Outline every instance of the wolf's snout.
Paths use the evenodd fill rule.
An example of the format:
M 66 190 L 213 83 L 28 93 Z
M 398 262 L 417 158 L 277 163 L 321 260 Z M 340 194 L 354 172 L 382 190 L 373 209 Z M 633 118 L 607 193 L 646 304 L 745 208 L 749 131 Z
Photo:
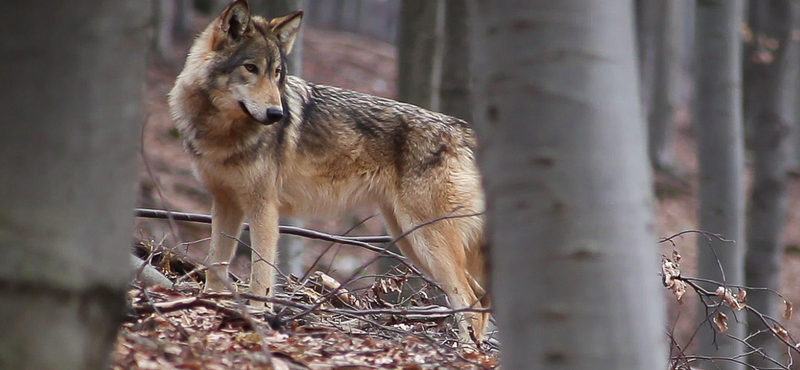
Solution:
M 273 107 L 269 107 L 266 111 L 266 115 L 268 123 L 274 123 L 281 120 L 284 116 L 284 112 L 281 108 Z

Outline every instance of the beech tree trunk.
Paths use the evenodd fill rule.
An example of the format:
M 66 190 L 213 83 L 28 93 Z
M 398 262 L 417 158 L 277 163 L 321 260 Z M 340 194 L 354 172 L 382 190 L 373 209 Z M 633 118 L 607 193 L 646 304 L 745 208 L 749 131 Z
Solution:
M 795 176 L 800 175 L 800 70 L 798 70 L 794 87 L 795 98 L 794 103 L 791 107 L 793 110 L 793 116 L 794 120 L 792 130 L 792 141 L 788 144 L 791 149 L 789 155 L 791 156 L 789 159 L 789 171 Z M 796 40 L 792 39 L 794 49 L 789 57 L 790 63 L 796 63 L 800 64 L 800 40 Z M 794 28 L 796 29 L 800 28 L 800 15 L 796 14 Z
M 793 102 L 796 62 L 786 59 L 792 53 L 790 40 L 793 6 L 789 0 L 759 0 L 757 4 L 750 3 L 765 19 L 756 32 L 777 40 L 778 48 L 772 51 L 774 59 L 769 63 L 759 63 L 752 66 L 754 74 L 762 76 L 758 91 L 754 92 L 752 133 L 753 167 L 753 185 L 749 195 L 747 233 L 746 286 L 763 287 L 778 290 L 780 263 L 783 253 L 781 238 L 784 227 L 786 210 L 786 174 L 788 162 L 788 135 L 792 118 L 790 107 Z M 764 329 L 768 331 L 752 338 L 751 345 L 764 348 L 769 357 L 780 359 L 782 352 L 769 331 L 755 315 L 748 315 L 748 327 L 751 332 Z M 775 317 L 780 316 L 777 304 L 781 301 L 774 294 L 764 291 L 753 291 L 748 297 L 748 303 L 764 314 Z M 772 362 L 765 360 L 762 356 L 753 354 L 747 359 L 750 364 L 761 367 L 773 366 Z
M 178 56 L 178 52 L 175 48 L 175 43 L 188 37 L 186 19 L 191 7 L 190 0 L 152 0 L 152 4 L 155 27 L 155 35 L 152 47 L 158 57 L 166 61 L 171 61 Z
M 649 370 L 665 368 L 667 362 L 663 318 L 662 289 L 656 274 L 658 267 L 653 225 L 651 183 L 647 160 L 646 137 L 640 107 L 631 2 L 616 1 L 550 0 L 481 0 L 478 14 L 488 23 L 481 27 L 478 43 L 487 57 L 480 57 L 475 70 L 479 74 L 476 95 L 476 117 L 476 127 L 481 148 L 478 153 L 487 197 L 494 303 L 503 348 L 502 361 L 504 369 L 566 369 Z
M 157 56 L 165 60 L 170 60 L 174 52 L 174 33 L 176 16 L 178 9 L 178 0 L 152 0 L 155 25 L 155 36 L 153 39 L 153 49 Z
M 638 65 L 640 84 L 640 88 L 641 110 L 646 123 L 650 114 L 650 110 L 653 99 L 653 87 L 655 82 L 656 70 L 656 66 L 659 50 L 659 35 L 663 30 L 663 19 L 660 15 L 661 6 L 659 4 L 661 0 L 635 0 L 636 34 L 636 41 L 638 57 Z
M 787 55 L 787 67 L 794 68 L 794 82 L 790 85 L 794 88 L 791 93 L 793 97 L 793 101 L 787 108 L 792 118 L 789 137 L 787 156 L 787 173 L 795 177 L 800 175 L 800 41 L 793 38 L 789 41 L 792 43 L 789 50 L 789 55 Z M 793 26 L 794 31 L 800 28 L 800 11 L 794 15 Z
M 736 242 L 724 242 L 711 238 L 698 237 L 698 272 L 701 277 L 723 282 L 723 276 L 718 267 L 717 256 L 723 268 L 726 284 L 742 284 L 744 280 L 744 254 L 746 242 L 744 236 L 744 190 L 743 186 L 744 168 L 744 146 L 742 130 L 741 51 L 739 31 L 743 13 L 743 2 L 739 0 L 705 0 L 697 2 L 697 12 L 695 48 L 696 58 L 696 86 L 695 111 L 693 122 L 697 135 L 698 163 L 698 209 L 699 229 L 718 234 Z M 714 331 L 711 324 L 707 323 L 701 329 L 696 339 L 700 355 L 729 357 L 744 353 L 742 344 Z M 724 311 L 730 319 L 728 334 L 741 339 L 744 332 L 743 324 L 735 323 L 734 316 L 730 311 Z M 722 369 L 741 369 L 742 365 L 725 361 L 721 361 L 715 364 Z M 697 319 L 705 319 L 707 314 L 703 308 L 699 308 Z
M 0 1 L 0 108 L 4 124 L 0 126 L 0 170 L 5 178 L 0 183 L 0 331 L 0 368 L 26 370 L 107 369 L 109 356 L 123 313 L 125 289 L 130 280 L 129 265 L 138 160 L 137 147 L 142 116 L 141 104 L 147 45 L 150 1 L 109 2 L 100 0 L 48 1 Z
M 445 0 L 444 43 L 442 58 L 442 78 L 440 91 L 442 112 L 462 119 L 468 122 L 472 122 L 472 61 L 470 44 L 472 36 L 471 24 L 474 12 L 474 0 Z
M 648 119 L 648 149 L 650 161 L 654 169 L 674 172 L 673 154 L 670 147 L 675 126 L 674 121 L 681 79 L 681 64 L 682 60 L 680 52 L 681 32 L 683 25 L 683 7 L 685 0 L 659 0 L 661 31 L 657 36 L 658 40 L 658 56 L 655 63 L 655 80 L 653 86 L 651 109 Z
M 397 43 L 398 59 L 397 96 L 399 100 L 433 110 L 439 110 L 439 90 L 441 78 L 441 62 L 444 7 L 444 0 L 410 0 L 401 2 Z

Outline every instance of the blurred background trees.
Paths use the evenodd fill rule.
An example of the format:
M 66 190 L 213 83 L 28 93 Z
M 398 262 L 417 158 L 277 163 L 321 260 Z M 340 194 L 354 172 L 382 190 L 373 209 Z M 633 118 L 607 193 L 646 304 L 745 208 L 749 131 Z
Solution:
M 698 177 L 697 181 L 698 215 L 698 226 L 700 230 L 720 235 L 731 241 L 725 241 L 712 237 L 701 237 L 697 239 L 698 273 L 700 277 L 733 285 L 744 285 L 744 255 L 746 246 L 744 236 L 744 142 L 742 132 L 741 42 L 739 32 L 743 14 L 743 0 L 714 0 L 697 2 L 695 42 L 695 103 L 692 124 L 697 136 Z M 720 336 L 716 329 L 707 325 L 701 327 L 698 334 L 698 351 L 706 356 L 732 357 L 743 353 L 744 345 L 735 338 L 741 338 L 746 330 L 742 324 L 731 322 L 728 332 L 732 337 Z M 719 364 L 723 369 L 740 369 L 742 365 L 734 363 Z M 707 314 L 700 301 L 697 310 L 698 318 Z M 725 309 L 724 314 L 734 318 L 735 313 Z
M 786 182 L 789 160 L 790 131 L 797 135 L 798 123 L 794 122 L 793 107 L 796 101 L 798 57 L 796 52 L 797 42 L 791 40 L 793 27 L 797 27 L 797 3 L 792 1 L 779 0 L 751 1 L 749 3 L 749 25 L 753 37 L 744 60 L 745 116 L 748 120 L 744 126 L 749 129 L 750 145 L 753 158 L 753 181 L 748 200 L 746 285 L 778 290 L 780 262 L 783 254 L 781 242 L 787 205 Z M 750 304 L 766 314 L 775 315 L 779 312 L 778 300 L 767 291 L 755 291 L 750 297 Z M 751 343 L 758 348 L 765 348 L 766 354 L 773 358 L 781 357 L 781 351 L 776 343 L 772 343 L 770 335 L 758 334 L 753 337 Z M 749 315 L 747 321 L 749 331 L 768 330 L 757 316 Z M 766 368 L 772 364 L 759 355 L 750 355 L 749 364 Z
M 397 95 L 398 100 L 433 110 L 439 110 L 441 76 L 442 70 L 442 57 L 444 22 L 444 0 L 431 0 L 429 1 L 404 1 L 400 3 L 399 22 L 397 41 L 398 64 Z

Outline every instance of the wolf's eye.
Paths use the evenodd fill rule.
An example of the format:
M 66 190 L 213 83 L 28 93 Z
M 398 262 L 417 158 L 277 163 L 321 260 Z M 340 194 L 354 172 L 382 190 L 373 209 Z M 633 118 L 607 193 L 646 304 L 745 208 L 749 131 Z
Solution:
M 248 72 L 250 72 L 256 74 L 258 73 L 258 68 L 256 65 L 249 63 L 245 64 L 244 65 L 244 66 Z
M 280 76 L 282 70 L 281 67 L 276 67 L 275 72 L 275 76 L 276 78 Z

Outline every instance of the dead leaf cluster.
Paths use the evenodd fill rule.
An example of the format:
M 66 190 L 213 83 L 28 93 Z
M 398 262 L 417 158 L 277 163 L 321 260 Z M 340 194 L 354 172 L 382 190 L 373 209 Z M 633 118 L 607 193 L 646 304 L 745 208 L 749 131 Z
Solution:
M 664 286 L 674 294 L 678 302 L 682 304 L 682 299 L 686 291 L 686 283 L 680 279 L 681 275 L 680 266 L 679 262 L 681 257 L 677 250 L 673 250 L 672 258 L 662 255 L 662 282 Z
M 716 296 L 720 298 L 724 304 L 732 310 L 739 311 L 743 310 L 746 306 L 746 297 L 747 295 L 745 289 L 737 288 L 736 295 L 732 292 L 731 288 L 723 286 L 719 286 L 715 292 Z

